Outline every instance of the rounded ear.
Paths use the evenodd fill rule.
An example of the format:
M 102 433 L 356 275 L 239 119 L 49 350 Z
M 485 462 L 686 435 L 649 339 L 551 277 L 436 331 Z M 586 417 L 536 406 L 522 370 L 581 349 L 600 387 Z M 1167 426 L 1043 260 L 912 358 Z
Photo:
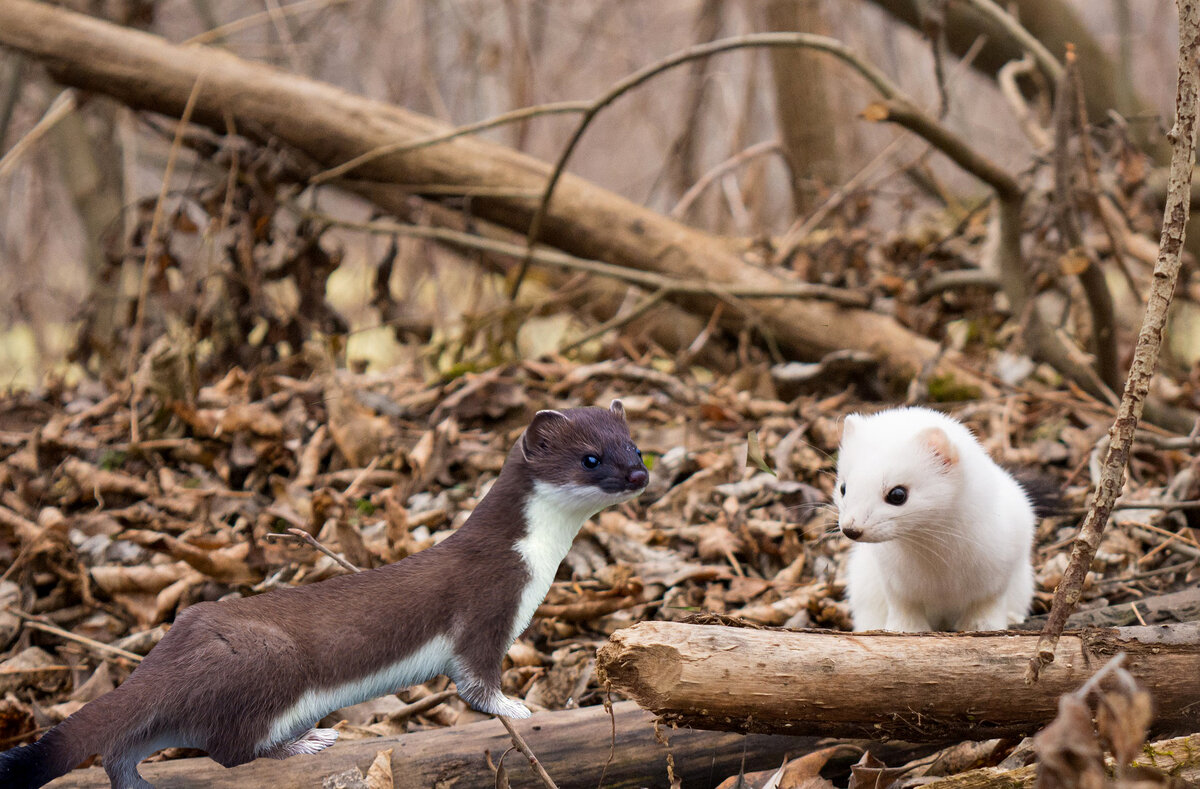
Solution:
M 863 421 L 863 417 L 857 414 L 848 414 L 843 421 L 842 432 L 842 441 L 844 441 L 854 434 Z
M 623 420 L 625 420 L 625 410 L 622 401 L 619 399 L 613 399 L 610 405 L 610 411 L 618 416 Z
M 924 449 L 931 454 L 935 462 L 944 470 L 948 470 L 959 462 L 959 452 L 950 440 L 949 436 L 939 427 L 929 427 L 917 433 L 917 440 Z
M 533 419 L 522 435 L 520 442 L 523 456 L 527 461 L 534 451 L 548 440 L 548 435 L 553 429 L 558 420 L 568 420 L 567 416 L 560 411 L 552 410 L 540 410 L 535 415 Z

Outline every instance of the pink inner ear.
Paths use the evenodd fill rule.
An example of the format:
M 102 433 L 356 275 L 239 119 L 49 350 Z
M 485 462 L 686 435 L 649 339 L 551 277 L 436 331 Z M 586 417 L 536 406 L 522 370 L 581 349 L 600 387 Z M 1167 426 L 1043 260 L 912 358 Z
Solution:
M 959 462 L 959 454 L 947 435 L 940 427 L 930 427 L 918 433 L 918 440 L 934 457 L 944 468 L 951 468 Z
M 850 437 L 854 432 L 859 422 L 861 421 L 861 417 L 856 414 L 850 414 L 845 417 L 842 426 L 842 433 L 841 440 L 844 441 Z

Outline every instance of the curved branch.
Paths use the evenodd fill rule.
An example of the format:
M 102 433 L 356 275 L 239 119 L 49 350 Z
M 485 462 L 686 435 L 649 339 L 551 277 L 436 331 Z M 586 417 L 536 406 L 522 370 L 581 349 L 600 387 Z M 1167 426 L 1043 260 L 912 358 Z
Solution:
M 667 215 L 678 220 L 683 217 L 694 202 L 714 181 L 756 157 L 777 153 L 783 153 L 783 145 L 778 138 L 757 143 L 728 158 L 705 173 L 683 194 Z
M 991 161 L 974 150 L 967 142 L 925 113 L 905 97 L 896 97 L 870 105 L 861 113 L 866 120 L 894 123 L 908 129 L 924 139 L 965 170 L 991 186 L 1001 201 L 1023 200 L 1024 194 L 1015 178 Z
M 556 186 L 565 170 L 566 165 L 589 125 L 599 112 L 621 96 L 659 74 L 684 63 L 735 49 L 772 47 L 816 49 L 833 55 L 852 67 L 887 99 L 902 95 L 900 89 L 879 69 L 861 57 L 842 42 L 829 37 L 804 33 L 760 33 L 722 39 L 686 49 L 637 71 L 620 81 L 592 103 L 583 116 L 555 165 L 538 208 L 532 217 L 527 237 L 527 253 L 516 273 L 509 291 L 509 299 L 516 298 L 528 267 Z
M 964 0 L 972 7 L 999 26 L 1020 46 L 1033 56 L 1039 68 L 1047 78 L 1051 84 L 1057 86 L 1062 78 L 1064 68 L 1048 49 L 1011 15 L 992 0 Z

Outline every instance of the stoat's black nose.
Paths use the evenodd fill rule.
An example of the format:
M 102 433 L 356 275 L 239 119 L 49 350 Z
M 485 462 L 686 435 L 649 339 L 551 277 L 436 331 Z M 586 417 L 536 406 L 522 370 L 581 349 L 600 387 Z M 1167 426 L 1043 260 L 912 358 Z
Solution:
M 640 488 L 645 486 L 648 482 L 648 473 L 646 469 L 642 468 L 635 468 L 628 471 L 627 480 L 631 487 Z
M 844 534 L 852 540 L 856 540 L 861 537 L 863 533 L 862 529 L 856 526 L 848 525 L 844 525 L 840 527 Z

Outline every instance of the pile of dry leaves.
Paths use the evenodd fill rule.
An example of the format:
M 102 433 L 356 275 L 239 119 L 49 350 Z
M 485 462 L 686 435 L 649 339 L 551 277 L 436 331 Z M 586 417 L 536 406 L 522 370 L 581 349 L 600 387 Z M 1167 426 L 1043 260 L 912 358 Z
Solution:
M 130 392 L 96 385 L 0 401 L 0 686 L 0 745 L 26 741 L 123 679 L 186 605 L 320 580 L 346 571 L 339 562 L 288 531 L 299 529 L 356 567 L 381 566 L 432 545 L 462 523 L 496 476 L 508 449 L 535 409 L 624 402 L 635 437 L 653 466 L 650 488 L 639 499 L 604 513 L 583 529 L 530 630 L 513 646 L 505 662 L 504 689 L 535 710 L 599 704 L 604 698 L 593 671 L 595 650 L 612 631 L 646 618 L 680 619 L 699 612 L 719 613 L 770 626 L 848 628 L 841 573 L 845 544 L 828 503 L 841 416 L 868 407 L 841 378 L 815 376 L 804 393 L 783 398 L 780 371 L 762 363 L 721 378 L 683 370 L 667 375 L 646 359 L 580 365 L 562 361 L 523 362 L 433 385 L 402 374 L 358 374 L 315 363 L 310 370 L 240 369 L 182 399 L 144 374 L 137 390 L 138 441 L 131 442 Z M 1127 501 L 1144 501 L 1137 509 L 1119 509 L 1098 554 L 1085 605 L 1134 622 L 1150 615 L 1183 618 L 1196 614 L 1138 605 L 1141 599 L 1196 585 L 1200 544 L 1195 502 L 1200 490 L 1189 444 L 1148 433 L 1133 457 Z M 1063 485 L 1069 507 L 1078 507 L 1110 415 L 1092 401 L 1048 391 L 975 402 L 956 409 L 1000 460 L 1048 473 Z M 347 739 L 477 720 L 441 680 L 331 715 Z M 1038 536 L 1038 611 L 1044 611 L 1061 573 L 1076 518 L 1071 513 L 1043 521 Z M 815 776 L 825 756 L 813 753 L 765 781 L 771 786 L 817 785 L 785 776 Z M 1015 744 L 1007 743 L 939 762 L 956 770 L 1000 761 Z M 854 785 L 885 785 L 891 774 L 867 760 L 855 770 Z M 424 699 L 418 715 L 406 704 Z

